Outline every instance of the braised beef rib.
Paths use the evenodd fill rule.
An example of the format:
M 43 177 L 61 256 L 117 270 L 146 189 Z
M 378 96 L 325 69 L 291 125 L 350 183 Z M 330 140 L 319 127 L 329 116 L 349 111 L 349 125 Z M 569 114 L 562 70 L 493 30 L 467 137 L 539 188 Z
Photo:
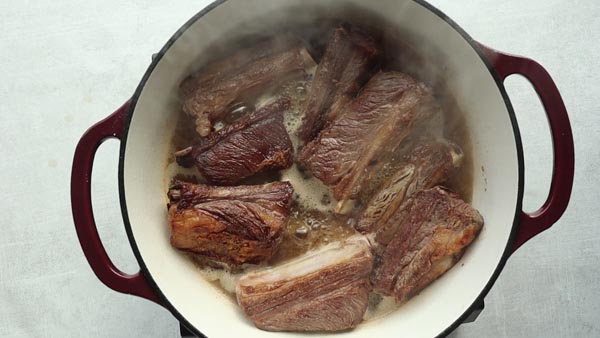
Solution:
M 386 180 L 381 185 L 378 190 L 363 208 L 356 224 L 355 228 L 364 233 L 376 231 L 385 225 L 398 208 L 413 194 L 421 190 L 430 188 L 447 180 L 454 170 L 461 164 L 463 155 L 459 146 L 444 140 L 439 141 L 430 141 L 417 147 L 403 158 L 401 166 Z
M 347 24 L 340 26 L 333 30 L 326 47 L 324 54 L 317 67 L 311 86 L 301 126 L 298 133 L 301 140 L 307 142 L 314 138 L 327 122 L 342 114 L 346 104 L 352 100 L 367 80 L 375 63 L 379 52 L 373 39 L 361 30 L 351 25 Z
M 250 272 L 240 278 L 236 288 L 238 303 L 258 328 L 271 331 L 335 331 L 353 328 L 360 322 L 367 308 L 370 288 L 369 275 L 372 269 L 373 259 L 369 243 L 363 236 L 354 236 L 343 242 L 330 244 L 278 266 L 262 270 Z
M 346 112 L 326 126 L 316 138 L 304 146 L 298 157 L 300 164 L 309 169 L 312 174 L 328 185 L 332 186 L 334 197 L 339 201 L 353 199 L 358 196 L 366 182 L 369 182 L 372 169 L 389 154 L 393 152 L 409 134 L 414 126 L 426 119 L 439 109 L 429 90 L 409 75 L 398 72 L 379 72 L 367 84 L 355 100 L 347 106 Z
M 289 108 L 290 100 L 284 97 L 277 100 L 246 116 L 240 120 L 217 131 L 202 139 L 187 152 L 176 152 L 176 158 L 179 164 L 183 166 L 195 165 L 204 178 L 213 184 L 230 185 L 265 170 L 276 170 L 288 168 L 293 164 L 293 149 L 292 144 L 283 122 L 283 112 Z
M 250 47 L 241 49 L 228 58 L 212 63 L 186 78 L 180 85 L 180 90 L 183 101 L 183 110 L 195 120 L 196 130 L 200 136 L 206 136 L 211 132 L 214 121 L 223 117 L 229 107 L 239 101 L 292 78 L 304 75 L 306 70 L 316 65 L 304 46 L 296 40 L 284 34 L 284 37 L 268 39 L 258 43 Z
M 260 263 L 272 257 L 278 248 L 283 230 L 287 223 L 292 199 L 293 188 L 289 182 L 277 182 L 254 186 L 221 187 L 190 183 L 174 180 L 168 192 L 169 201 L 169 223 L 171 231 L 171 243 L 175 248 L 193 253 L 215 261 L 224 263 L 230 266 L 238 266 L 245 263 Z
M 461 258 L 465 250 L 477 236 L 483 227 L 483 219 L 479 212 L 463 200 L 456 194 L 449 192 L 438 186 L 418 193 L 413 197 L 406 213 L 400 222 L 396 231 L 386 246 L 374 270 L 372 280 L 375 292 L 385 295 L 393 295 L 398 303 L 403 303 L 446 272 Z

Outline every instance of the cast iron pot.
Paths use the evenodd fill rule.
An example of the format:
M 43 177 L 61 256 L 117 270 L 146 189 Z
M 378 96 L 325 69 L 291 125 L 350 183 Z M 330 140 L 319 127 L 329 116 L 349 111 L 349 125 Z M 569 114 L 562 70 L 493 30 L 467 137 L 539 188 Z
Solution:
M 72 210 L 77 233 L 86 258 L 99 279 L 113 290 L 146 298 L 167 308 L 191 331 L 198 336 L 225 337 L 301 336 L 297 333 L 269 333 L 256 329 L 230 298 L 200 277 L 193 263 L 170 246 L 165 204 L 164 165 L 173 123 L 173 113 L 179 106 L 177 94 L 178 84 L 196 65 L 211 54 L 210 45 L 250 33 L 261 22 L 293 19 L 289 13 L 302 13 L 303 18 L 322 12 L 343 18 L 347 6 L 381 18 L 383 23 L 401 31 L 409 44 L 424 55 L 444 61 L 448 83 L 465 115 L 473 143 L 473 166 L 486 171 L 475 170 L 472 202 L 486 220 L 484 229 L 457 266 L 398 310 L 384 318 L 360 324 L 355 330 L 337 334 L 347 337 L 433 337 L 447 335 L 467 317 L 488 292 L 511 254 L 529 239 L 547 229 L 559 219 L 567 207 L 573 183 L 574 159 L 573 139 L 566 109 L 558 91 L 550 76 L 538 63 L 526 58 L 501 53 L 477 43 L 443 13 L 421 0 L 383 0 L 373 1 L 351 0 L 325 1 L 313 0 L 229 0 L 214 2 L 183 25 L 154 58 L 131 99 L 115 112 L 89 129 L 82 137 L 75 151 L 71 182 Z M 536 212 L 526 213 L 521 209 L 524 181 L 523 151 L 515 115 L 502 82 L 511 74 L 521 74 L 530 81 L 543 103 L 551 130 L 554 155 L 553 173 L 549 195 L 543 206 Z M 130 243 L 141 268 L 141 272 L 131 275 L 123 273 L 112 264 L 99 238 L 92 212 L 90 193 L 91 172 L 95 153 L 99 145 L 109 137 L 121 140 L 118 174 L 121 210 Z

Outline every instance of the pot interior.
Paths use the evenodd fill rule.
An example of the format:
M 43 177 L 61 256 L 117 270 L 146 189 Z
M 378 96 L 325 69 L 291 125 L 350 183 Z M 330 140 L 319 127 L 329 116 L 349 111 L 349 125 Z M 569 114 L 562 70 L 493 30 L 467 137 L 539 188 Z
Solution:
M 443 18 L 421 3 L 407 0 L 383 0 L 371 2 L 356 0 L 321 1 L 315 0 L 227 0 L 196 20 L 191 20 L 188 27 L 165 47 L 147 74 L 137 92 L 138 96 L 123 147 L 121 190 L 137 255 L 166 299 L 182 317 L 199 331 L 210 337 L 225 337 L 304 336 L 297 333 L 269 333 L 256 329 L 237 306 L 234 299 L 201 277 L 192 261 L 172 248 L 169 242 L 165 172 L 168 149 L 180 107 L 178 87 L 181 80 L 199 66 L 214 58 L 226 46 L 225 41 L 239 41 L 245 37 L 270 31 L 275 27 L 308 23 L 317 29 L 321 18 L 338 18 L 362 25 L 376 26 L 390 37 L 396 38 L 422 56 L 426 64 L 433 64 L 452 92 L 470 133 L 473 171 L 472 204 L 486 219 L 483 231 L 456 266 L 418 295 L 390 315 L 363 323 L 354 330 L 336 334 L 348 337 L 360 336 L 387 337 L 435 337 L 452 325 L 471 305 L 484 290 L 501 261 L 510 236 L 519 200 L 520 177 L 517 135 L 501 90 L 483 61 L 466 39 Z M 427 76 L 427 68 L 416 73 Z M 405 53 L 399 44 L 397 53 Z

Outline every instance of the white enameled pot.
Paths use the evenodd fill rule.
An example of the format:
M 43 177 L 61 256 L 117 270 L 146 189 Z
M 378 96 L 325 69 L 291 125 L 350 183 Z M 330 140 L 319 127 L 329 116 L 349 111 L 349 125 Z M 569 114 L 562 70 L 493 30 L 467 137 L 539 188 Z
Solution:
M 557 221 L 567 207 L 572 186 L 574 166 L 573 142 L 567 113 L 555 85 L 542 67 L 531 60 L 498 52 L 478 44 L 444 14 L 423 1 L 405 0 L 383 0 L 373 1 L 351 0 L 322 1 L 316 0 L 226 0 L 213 3 L 192 18 L 170 39 L 153 60 L 130 101 L 104 120 L 91 127 L 82 138 L 75 153 L 72 176 L 72 205 L 75 224 L 84 253 L 98 278 L 115 290 L 148 298 L 166 307 L 193 333 L 210 337 L 301 337 L 301 333 L 272 333 L 256 329 L 231 298 L 201 277 L 193 263 L 170 246 L 166 214 L 164 174 L 166 155 L 173 126 L 173 112 L 179 109 L 178 84 L 195 66 L 210 58 L 212 50 L 217 43 L 259 32 L 265 22 L 276 28 L 278 22 L 315 17 L 322 14 L 345 19 L 349 12 L 381 18 L 381 23 L 401 32 L 407 43 L 427 59 L 444 61 L 444 74 L 466 119 L 473 144 L 473 167 L 486 170 L 474 170 L 472 205 L 485 217 L 485 227 L 458 265 L 398 310 L 383 318 L 361 324 L 356 329 L 342 333 L 316 334 L 310 336 L 335 335 L 346 337 L 436 337 L 448 334 L 467 317 L 488 292 L 511 253 L 522 244 Z M 504 77 L 517 72 L 529 79 L 543 102 L 552 132 L 554 151 L 554 172 L 548 200 L 539 211 L 528 215 L 521 210 L 523 187 L 523 155 L 516 119 L 503 86 Z M 90 199 L 90 182 L 94 153 L 102 141 L 111 137 L 120 138 L 119 186 L 122 212 L 131 245 L 141 267 L 140 273 L 128 275 L 118 270 L 110 261 L 99 239 L 93 218 Z

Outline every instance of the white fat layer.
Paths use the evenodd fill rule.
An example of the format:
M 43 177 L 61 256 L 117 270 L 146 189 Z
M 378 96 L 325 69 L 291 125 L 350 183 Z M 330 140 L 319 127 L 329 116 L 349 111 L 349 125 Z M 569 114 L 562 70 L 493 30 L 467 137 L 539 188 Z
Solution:
M 223 289 L 230 293 L 235 293 L 235 287 L 238 281 L 242 274 L 236 274 L 232 273 L 228 270 L 208 267 L 203 268 L 199 269 L 200 275 L 205 279 L 210 282 L 214 282 L 218 281 Z
M 398 308 L 398 305 L 396 304 L 395 297 L 391 296 L 383 296 L 380 301 L 375 304 L 369 304 L 368 308 L 363 317 L 365 321 L 377 319 L 383 317 L 388 314 L 392 312 Z
M 301 276 L 310 274 L 320 270 L 340 263 L 346 260 L 350 257 L 366 252 L 370 250 L 370 245 L 367 239 L 361 235 L 357 235 L 349 238 L 343 242 L 334 242 L 312 251 L 308 252 L 296 259 L 287 262 L 274 268 L 268 268 L 246 274 L 239 281 L 240 284 L 253 284 L 257 282 L 268 283 L 280 280 L 292 280 Z

